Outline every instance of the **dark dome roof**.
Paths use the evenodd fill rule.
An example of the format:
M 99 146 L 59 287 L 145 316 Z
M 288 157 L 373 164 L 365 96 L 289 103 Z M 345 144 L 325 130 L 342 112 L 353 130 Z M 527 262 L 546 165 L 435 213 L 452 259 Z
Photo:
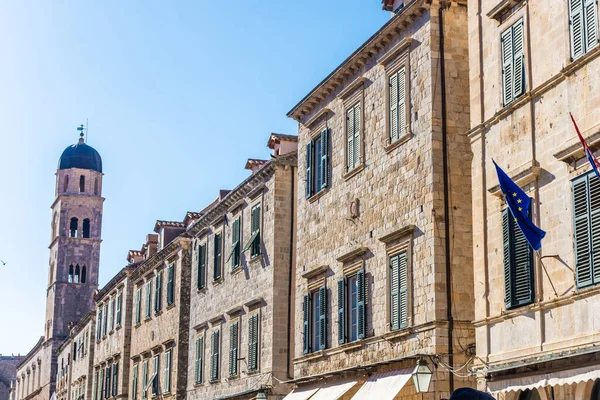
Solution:
M 61 156 L 58 163 L 58 170 L 74 168 L 93 170 L 102 173 L 102 160 L 98 152 L 92 147 L 84 143 L 83 139 L 80 139 L 78 143 L 68 147 L 64 151 Z

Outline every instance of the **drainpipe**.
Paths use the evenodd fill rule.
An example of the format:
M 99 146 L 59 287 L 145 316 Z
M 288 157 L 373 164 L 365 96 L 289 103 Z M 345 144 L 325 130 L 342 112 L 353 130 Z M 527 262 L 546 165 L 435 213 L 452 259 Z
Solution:
M 442 131 L 443 172 L 444 202 L 445 249 L 446 279 L 447 321 L 448 319 L 448 362 L 451 367 L 453 364 L 453 327 L 452 302 L 452 285 L 451 266 L 450 243 L 450 231 L 449 226 L 450 222 L 449 211 L 449 190 L 448 169 L 447 128 L 446 95 L 445 68 L 444 39 L 443 10 L 445 3 L 443 0 L 438 11 L 439 29 L 440 63 L 441 85 Z M 449 376 L 449 390 L 451 394 L 454 390 L 454 376 L 450 371 Z
M 291 330 L 295 328 L 291 325 L 292 301 L 292 281 L 295 277 L 294 271 L 295 271 L 293 255 L 294 257 L 294 235 L 295 229 L 294 225 L 295 207 L 295 192 L 294 188 L 296 169 L 297 168 L 291 167 L 292 171 L 291 176 L 291 195 L 290 208 L 291 212 L 290 223 L 290 239 L 289 266 L 288 289 L 288 314 L 287 319 L 288 323 L 287 340 L 288 347 L 287 356 L 287 363 L 286 367 L 288 380 L 294 378 L 290 372 L 291 355 L 294 345 L 291 341 Z

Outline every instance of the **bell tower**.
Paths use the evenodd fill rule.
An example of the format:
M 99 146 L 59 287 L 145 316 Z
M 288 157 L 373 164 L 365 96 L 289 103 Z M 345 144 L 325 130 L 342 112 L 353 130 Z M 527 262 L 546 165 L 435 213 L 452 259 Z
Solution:
M 103 205 L 102 188 L 102 161 L 98 152 L 84 141 L 83 124 L 79 129 L 80 137 L 77 143 L 65 149 L 59 161 L 56 176 L 56 197 L 52 205 L 52 218 L 46 312 L 44 335 L 46 340 L 66 337 L 69 332 L 69 325 L 85 316 L 93 307 L 93 295 L 98 286 L 99 262 Z

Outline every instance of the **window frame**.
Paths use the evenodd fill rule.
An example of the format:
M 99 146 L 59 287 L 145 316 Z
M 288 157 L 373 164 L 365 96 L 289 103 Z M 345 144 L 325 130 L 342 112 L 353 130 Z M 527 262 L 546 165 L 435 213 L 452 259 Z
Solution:
M 505 107 L 515 102 L 526 93 L 527 85 L 527 81 L 526 66 L 527 60 L 525 48 L 526 48 L 525 16 L 521 15 L 517 18 L 511 21 L 509 26 L 500 33 L 500 69 L 501 83 L 500 81 L 502 106 Z M 515 33 L 520 28 L 521 41 L 521 50 L 515 52 Z M 505 57 L 505 41 L 510 35 L 510 62 L 508 62 L 508 57 Z M 518 89 L 515 77 L 518 69 L 521 77 Z M 510 67 L 510 82 L 506 83 L 507 75 L 505 72 L 508 67 Z M 507 94 L 506 87 L 510 85 L 511 93 Z
M 155 284 L 154 303 L 154 314 L 159 314 L 162 310 L 162 303 L 163 281 L 163 269 L 156 272 L 154 279 Z
M 600 208 L 593 210 L 592 197 L 592 182 L 598 191 L 600 189 L 597 185 L 600 185 L 600 179 L 595 176 L 595 171 L 590 171 L 571 180 L 572 201 L 573 235 L 573 251 L 575 263 L 575 282 L 577 289 L 581 289 L 596 286 L 600 283 L 600 262 L 596 261 L 594 255 L 597 250 L 600 254 L 600 242 L 595 244 L 593 241 L 594 233 L 594 222 L 598 223 L 597 218 L 600 218 Z M 581 269 L 580 259 L 577 254 L 578 246 L 578 236 L 577 232 L 578 228 L 577 223 L 583 219 L 581 216 L 577 217 L 577 210 L 575 206 L 576 197 L 575 186 L 581 182 L 585 182 L 585 194 L 586 205 L 585 214 L 585 227 L 587 243 L 587 251 L 584 251 L 583 255 L 588 254 L 587 264 L 589 269 L 587 273 L 590 278 L 582 277 L 584 272 Z M 596 229 L 600 228 L 596 225 Z M 598 268 L 596 269 L 596 263 Z
M 223 277 L 223 230 L 216 232 L 213 236 L 213 282 L 220 281 Z M 217 237 L 218 239 L 218 246 L 217 243 Z M 218 247 L 218 252 L 216 251 Z
M 132 399 L 137 399 L 137 395 L 138 375 L 139 363 L 135 363 L 132 368 L 132 384 L 131 388 L 132 394 Z
M 166 302 L 166 306 L 169 307 L 175 304 L 176 275 L 175 262 L 167 268 L 167 285 Z
M 574 28 L 575 24 L 574 10 L 572 7 L 574 0 L 570 0 L 567 6 L 568 10 L 569 24 L 570 59 L 571 62 L 575 61 L 591 51 L 594 48 L 598 46 L 600 38 L 598 30 L 599 26 L 598 15 L 598 4 L 596 0 L 575 0 L 579 3 L 576 11 L 575 12 L 579 14 L 579 20 L 581 24 L 580 28 L 581 44 L 580 42 L 581 50 L 580 52 L 577 51 L 575 41 L 575 33 Z M 588 18 L 590 17 L 588 7 L 592 7 L 594 29 L 596 38 L 595 43 L 591 44 L 588 37 L 590 31 L 590 27 L 588 24 Z
M 235 377 L 239 375 L 239 365 L 238 358 L 239 360 L 240 338 L 240 320 L 237 318 L 230 321 L 229 340 L 229 377 Z
M 208 241 L 204 240 L 202 243 L 198 244 L 197 253 L 197 274 L 196 281 L 198 290 L 204 289 L 206 286 L 206 269 L 208 249 Z
M 262 209 L 261 204 L 262 203 L 258 202 L 251 207 L 251 232 L 252 238 L 250 248 L 251 254 L 250 252 L 251 258 L 258 257 L 261 253 L 261 236 L 262 214 Z M 259 213 L 255 220 L 254 213 Z
M 363 91 L 361 89 L 358 96 L 353 96 L 344 109 L 344 121 L 345 165 L 345 174 L 349 174 L 364 165 L 364 110 L 362 98 Z M 350 137 L 352 137 L 352 165 L 350 162 Z M 353 120 L 351 123 L 349 115 L 351 111 L 353 115 Z M 358 131 L 356 128 L 356 124 L 358 121 Z M 348 131 L 352 128 L 352 134 Z M 358 118 L 357 115 L 357 107 L 358 109 Z
M 215 382 L 219 381 L 221 363 L 220 362 L 220 347 L 221 341 L 220 332 L 220 328 L 217 328 L 211 332 L 211 353 L 210 376 L 210 382 Z
M 410 66 L 410 50 L 411 40 L 404 39 L 391 49 L 381 62 L 385 67 L 385 83 L 386 125 L 384 143 L 384 149 L 388 153 L 408 140 L 411 136 L 411 84 L 410 75 L 411 71 Z M 404 80 L 404 133 L 400 133 L 401 127 L 398 127 L 397 138 L 392 133 L 392 107 L 393 103 L 392 94 L 392 79 L 401 76 L 403 72 Z M 401 115 L 396 105 L 399 120 Z
M 196 337 L 196 349 L 195 355 L 196 353 L 195 364 L 195 385 L 201 385 L 204 383 L 204 379 L 203 372 L 204 366 L 205 336 L 203 331 L 201 334 Z
M 331 152 L 330 154 L 331 133 L 329 128 L 325 125 L 312 131 L 310 139 L 305 148 L 305 197 L 309 199 L 320 193 L 325 191 L 330 186 L 331 164 Z M 325 146 L 325 150 L 323 153 L 323 143 Z
M 171 393 L 171 381 L 172 359 L 172 350 L 174 349 L 170 348 L 165 351 L 164 358 L 163 378 L 163 382 L 162 393 Z
M 232 221 L 231 232 L 231 250 L 227 260 L 225 261 L 228 262 L 231 258 L 231 271 L 236 270 L 241 264 L 241 257 L 242 227 L 242 219 L 240 214 Z
M 258 310 L 257 312 L 251 313 L 248 318 L 248 358 L 247 363 L 248 367 L 248 371 L 258 371 L 260 368 L 260 337 L 261 333 L 260 324 L 260 313 Z
M 141 324 L 141 320 L 142 312 L 141 308 L 142 298 L 142 291 L 143 285 L 139 285 L 136 289 L 136 296 L 135 313 L 135 317 L 134 324 L 137 325 Z
M 145 319 L 147 319 L 151 318 L 152 314 L 152 279 L 148 279 L 145 283 L 145 314 Z

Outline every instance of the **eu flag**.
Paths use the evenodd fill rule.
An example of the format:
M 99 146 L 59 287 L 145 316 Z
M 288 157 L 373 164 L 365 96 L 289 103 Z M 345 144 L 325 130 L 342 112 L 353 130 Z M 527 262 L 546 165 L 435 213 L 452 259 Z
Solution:
M 492 160 L 495 166 L 498 177 L 501 190 L 504 195 L 507 205 L 515 221 L 518 225 L 526 239 L 533 249 L 537 251 L 541 248 L 541 241 L 547 233 L 534 225 L 528 215 L 531 200 L 519 186 L 513 182 L 507 174 Z

